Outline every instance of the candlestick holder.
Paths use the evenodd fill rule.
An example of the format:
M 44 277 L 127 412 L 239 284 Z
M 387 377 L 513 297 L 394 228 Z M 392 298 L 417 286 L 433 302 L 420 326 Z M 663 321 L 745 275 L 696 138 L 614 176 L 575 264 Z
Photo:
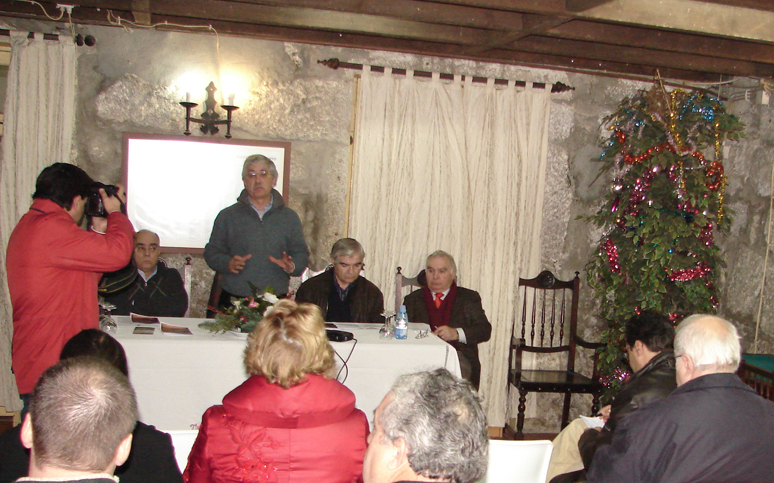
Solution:
M 226 111 L 226 119 L 220 119 L 220 115 L 215 110 L 217 103 L 214 98 L 214 94 L 217 89 L 213 81 L 206 87 L 207 97 L 204 103 L 205 109 L 200 118 L 191 117 L 191 109 L 199 105 L 188 100 L 179 102 L 186 109 L 185 119 L 186 123 L 185 128 L 184 135 L 190 136 L 190 122 L 201 124 L 200 129 L 202 133 L 213 135 L 219 132 L 219 125 L 225 125 L 227 130 L 225 137 L 231 139 L 232 112 L 240 108 L 232 105 L 221 105 L 220 107 Z

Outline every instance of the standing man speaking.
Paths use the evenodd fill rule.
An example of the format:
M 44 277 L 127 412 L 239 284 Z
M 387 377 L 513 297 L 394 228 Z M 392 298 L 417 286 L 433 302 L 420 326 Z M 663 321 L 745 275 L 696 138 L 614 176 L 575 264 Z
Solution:
M 262 291 L 270 286 L 278 296 L 288 292 L 289 276 L 298 276 L 306 269 L 309 254 L 298 215 L 285 204 L 279 192 L 274 189 L 277 181 L 278 173 L 273 162 L 263 155 L 250 155 L 244 162 L 242 173 L 244 187 L 235 204 L 221 211 L 215 220 L 209 241 L 205 248 L 204 257 L 209 267 L 222 275 L 221 284 L 223 289 L 218 306 L 231 306 L 231 297 L 247 297 L 253 295 L 248 281 Z
M 56 163 L 44 169 L 38 176 L 31 209 L 21 218 L 10 237 L 7 250 L 8 285 L 13 309 L 13 336 L 12 365 L 18 388 L 26 409 L 30 395 L 41 373 L 58 361 L 62 347 L 72 336 L 85 329 L 98 328 L 99 320 L 97 285 L 103 272 L 115 271 L 127 265 L 133 250 L 133 227 L 126 215 L 121 212 L 122 187 L 116 196 L 108 196 L 101 187 L 99 191 L 107 218 L 92 218 L 92 230 L 84 230 L 80 226 L 84 218 L 87 196 L 96 189 L 93 180 L 79 167 L 65 163 Z

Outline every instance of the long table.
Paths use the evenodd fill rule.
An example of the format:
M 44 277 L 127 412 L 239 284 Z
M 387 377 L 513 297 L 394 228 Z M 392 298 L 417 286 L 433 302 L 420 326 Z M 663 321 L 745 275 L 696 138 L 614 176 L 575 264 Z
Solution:
M 205 410 L 212 405 L 219 404 L 224 396 L 247 378 L 243 363 L 243 355 L 246 344 L 246 336 L 232 333 L 212 334 L 197 325 L 206 319 L 160 318 L 162 322 L 189 328 L 193 335 L 178 335 L 162 334 L 157 324 L 152 335 L 139 335 L 132 332 L 139 324 L 134 323 L 127 317 L 114 317 L 118 325 L 116 336 L 125 349 L 129 365 L 129 376 L 137 394 L 141 420 L 162 430 L 185 430 L 196 429 Z M 459 362 L 456 350 L 432 334 L 424 338 L 415 338 L 420 329 L 428 327 L 423 324 L 410 324 L 408 340 L 380 339 L 378 324 L 337 324 L 338 328 L 353 333 L 356 340 L 332 343 L 334 350 L 347 364 L 342 368 L 342 360 L 337 358 L 339 370 L 338 378 L 356 394 L 357 407 L 366 413 L 370 421 L 376 408 L 397 377 L 402 374 L 441 367 L 445 367 L 455 375 L 460 376 Z

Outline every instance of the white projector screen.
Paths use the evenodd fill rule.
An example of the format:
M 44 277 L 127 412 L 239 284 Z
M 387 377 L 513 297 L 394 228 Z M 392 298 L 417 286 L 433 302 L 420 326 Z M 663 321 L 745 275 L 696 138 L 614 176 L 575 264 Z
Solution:
M 241 177 L 242 166 L 246 157 L 253 154 L 263 154 L 274 162 L 279 174 L 276 188 L 287 202 L 290 159 L 290 143 L 214 138 L 191 138 L 184 136 L 170 136 L 124 133 L 124 164 L 123 179 L 127 192 L 127 213 L 136 230 L 147 229 L 158 233 L 165 252 L 201 253 L 209 238 L 215 217 L 224 208 L 233 204 L 243 188 Z

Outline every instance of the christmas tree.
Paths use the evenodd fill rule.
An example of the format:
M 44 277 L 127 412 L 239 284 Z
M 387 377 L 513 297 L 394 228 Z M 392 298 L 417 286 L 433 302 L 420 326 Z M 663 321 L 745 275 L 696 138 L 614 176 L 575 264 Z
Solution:
M 624 99 L 617 111 L 603 120 L 603 126 L 612 130 L 600 158 L 604 169 L 612 172 L 612 186 L 598 212 L 587 219 L 603 229 L 598 251 L 587 264 L 588 282 L 600 304 L 600 315 L 609 324 L 602 337 L 606 345 L 600 354 L 602 381 L 610 391 L 614 390 L 630 376 L 621 358 L 625 345 L 623 323 L 636 313 L 646 309 L 666 314 L 675 324 L 691 313 L 714 313 L 718 305 L 716 281 L 724 264 L 714 238 L 715 233 L 727 231 L 731 221 L 725 203 L 726 180 L 722 157 L 722 145 L 725 139 L 737 139 L 742 135 L 743 123 L 727 112 L 720 99 L 704 91 L 667 91 L 657 83 L 650 91 L 640 91 L 635 97 Z

